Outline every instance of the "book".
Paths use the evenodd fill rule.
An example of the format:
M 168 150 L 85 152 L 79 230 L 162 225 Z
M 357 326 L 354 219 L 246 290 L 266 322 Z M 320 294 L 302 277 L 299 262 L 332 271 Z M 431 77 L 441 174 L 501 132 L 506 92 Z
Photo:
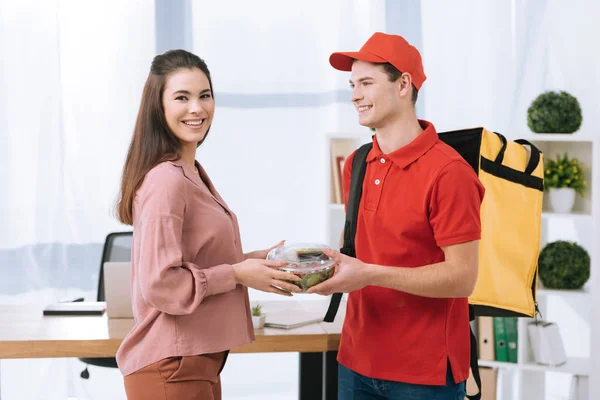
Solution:
M 330 152 L 331 164 L 331 181 L 332 185 L 331 189 L 332 201 L 333 203 L 342 204 L 344 203 L 343 194 L 343 171 L 346 158 L 356 149 L 356 141 L 353 139 L 332 139 Z
M 481 380 L 481 400 L 496 400 L 497 384 L 497 380 L 498 370 L 493 368 L 485 367 L 479 367 L 479 371 Z M 471 370 L 466 384 L 466 393 L 471 396 L 478 393 L 478 389 Z

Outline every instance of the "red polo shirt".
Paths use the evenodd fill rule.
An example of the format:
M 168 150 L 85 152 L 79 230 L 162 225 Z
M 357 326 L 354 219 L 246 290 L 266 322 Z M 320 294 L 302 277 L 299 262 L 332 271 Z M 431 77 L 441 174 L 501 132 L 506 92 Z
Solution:
M 382 154 L 375 137 L 368 157 L 355 241 L 357 258 L 364 262 L 385 266 L 418 267 L 443 261 L 445 255 L 440 247 L 480 239 L 480 207 L 485 191 L 474 171 L 455 150 L 440 140 L 433 125 L 426 121 L 419 121 L 424 131 L 409 144 L 389 154 Z M 338 360 L 341 364 L 366 377 L 417 384 L 446 385 L 447 360 L 450 361 L 455 381 L 460 382 L 469 378 L 470 348 L 468 298 L 427 298 L 377 286 L 368 286 L 350 294 L 341 339 Z M 346 206 L 349 191 L 353 153 L 345 163 L 343 182 Z

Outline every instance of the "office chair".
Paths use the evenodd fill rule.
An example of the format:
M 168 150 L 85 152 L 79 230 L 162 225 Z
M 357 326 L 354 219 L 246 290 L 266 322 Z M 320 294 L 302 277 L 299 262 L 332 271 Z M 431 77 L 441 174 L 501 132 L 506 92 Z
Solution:
M 121 262 L 131 261 L 132 232 L 115 232 L 108 234 L 105 240 L 100 267 L 97 296 L 97 301 L 105 301 L 105 295 L 103 269 L 104 263 L 112 261 Z M 109 357 L 107 358 L 78 358 L 83 362 L 90 365 L 112 368 L 118 368 L 115 357 Z M 89 379 L 89 372 L 87 366 L 80 374 L 81 378 L 85 379 Z

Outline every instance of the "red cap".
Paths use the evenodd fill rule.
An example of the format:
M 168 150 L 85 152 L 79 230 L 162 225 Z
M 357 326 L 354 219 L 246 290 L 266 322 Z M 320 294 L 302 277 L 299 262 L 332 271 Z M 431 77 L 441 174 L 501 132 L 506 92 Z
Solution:
M 388 62 L 403 73 L 410 73 L 412 77 L 412 81 L 415 87 L 419 90 L 426 78 L 423 68 L 421 56 L 418 50 L 407 42 L 404 38 L 398 35 L 392 35 L 379 32 L 375 32 L 367 41 L 358 52 L 336 52 L 332 54 L 329 59 L 330 64 L 336 69 L 344 71 L 351 71 L 352 64 L 355 59 L 375 63 L 384 63 Z

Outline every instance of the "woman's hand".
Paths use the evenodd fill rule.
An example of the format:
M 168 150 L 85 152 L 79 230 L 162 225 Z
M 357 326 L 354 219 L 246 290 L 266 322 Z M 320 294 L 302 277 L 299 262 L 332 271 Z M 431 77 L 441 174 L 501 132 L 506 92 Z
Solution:
M 267 256 L 269 252 L 278 247 L 282 246 L 285 242 L 285 240 L 283 240 L 279 242 L 279 243 L 272 247 L 264 250 L 258 250 L 245 254 L 245 259 L 251 259 L 249 258 L 260 259 L 266 259 Z
M 280 271 L 274 268 L 286 265 L 285 261 L 265 260 L 250 258 L 233 265 L 236 282 L 249 287 L 266 292 L 274 293 L 286 296 L 292 296 L 292 292 L 301 292 L 300 288 L 294 284 L 286 281 L 301 281 L 301 279 L 291 273 Z

